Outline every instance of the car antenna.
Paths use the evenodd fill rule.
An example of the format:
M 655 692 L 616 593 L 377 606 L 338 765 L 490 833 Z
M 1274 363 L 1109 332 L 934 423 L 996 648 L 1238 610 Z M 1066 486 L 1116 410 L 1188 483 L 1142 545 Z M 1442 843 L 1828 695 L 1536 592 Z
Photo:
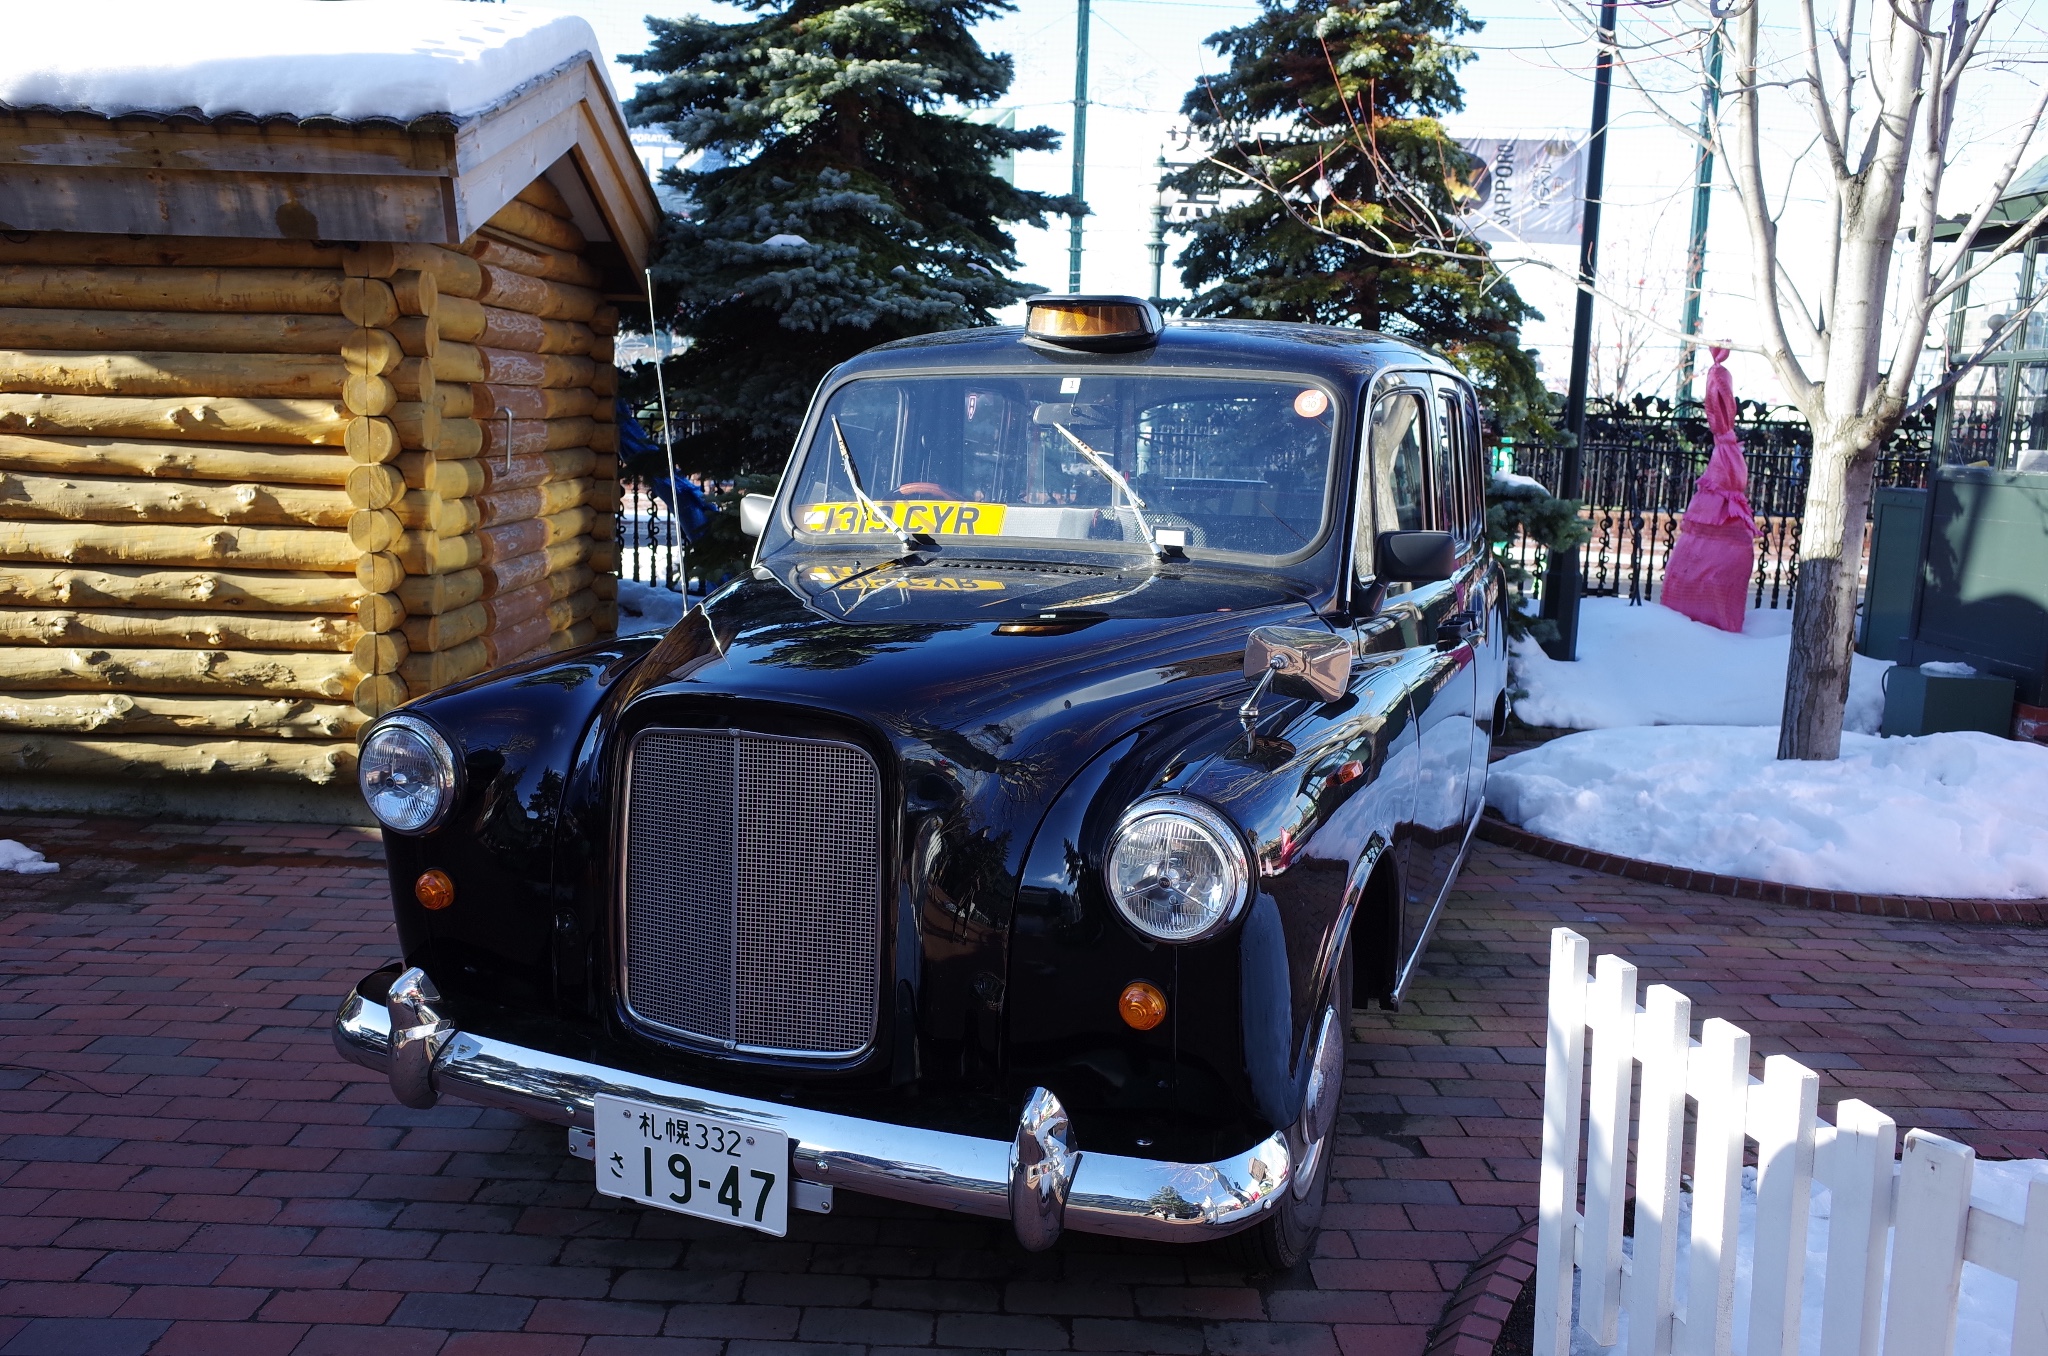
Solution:
M 686 608 L 689 601 L 688 543 L 682 540 L 676 510 L 681 501 L 672 443 L 672 429 L 666 396 L 662 357 L 660 350 L 662 333 L 656 311 L 651 271 L 651 267 L 643 270 L 646 283 L 650 322 L 649 339 L 654 351 L 654 365 L 662 424 L 662 436 L 671 501 L 670 511 L 673 540 L 680 545 L 680 560 L 677 569 Z M 511 412 L 506 408 L 507 471 L 511 471 Z
M 1092 466 L 1111 481 L 1113 488 L 1121 490 L 1131 503 L 1141 534 L 1155 557 L 1161 555 L 1161 549 L 1145 516 L 1145 503 L 1132 488 L 1125 477 L 1101 454 L 1078 437 L 1064 423 L 1054 422 L 1053 426 L 1075 447 Z

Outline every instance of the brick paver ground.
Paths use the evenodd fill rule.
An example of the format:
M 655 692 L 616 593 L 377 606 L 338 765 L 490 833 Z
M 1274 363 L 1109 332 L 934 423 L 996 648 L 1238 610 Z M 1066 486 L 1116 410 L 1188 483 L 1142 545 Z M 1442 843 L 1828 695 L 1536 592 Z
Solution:
M 1565 922 L 1692 995 L 1697 1017 L 1723 1015 L 1754 1032 L 1759 1055 L 1788 1050 L 1823 1072 L 1826 1104 L 1850 1094 L 1997 1156 L 2048 1155 L 2048 932 L 1815 913 L 1658 889 L 1480 845 L 1407 1011 L 1357 1016 L 1336 1187 L 1319 1256 L 1282 1278 L 1247 1278 L 1220 1252 L 1069 1237 L 1047 1255 L 1022 1254 L 1002 1226 L 844 1196 L 832 1218 L 796 1215 L 787 1240 L 721 1230 L 594 1196 L 589 1165 L 566 1157 L 560 1130 L 450 1102 L 424 1114 L 393 1106 L 380 1081 L 333 1056 L 325 1027 L 343 986 L 393 954 L 375 838 L 347 829 L 172 825 L 0 817 L 0 837 L 20 837 L 66 865 L 59 877 L 0 879 L 0 1354 L 347 1353 L 535 1356 L 670 1352 L 722 1356 L 960 1350 L 1415 1356 L 1471 1262 L 1532 1215 L 1543 960 L 1550 927 Z

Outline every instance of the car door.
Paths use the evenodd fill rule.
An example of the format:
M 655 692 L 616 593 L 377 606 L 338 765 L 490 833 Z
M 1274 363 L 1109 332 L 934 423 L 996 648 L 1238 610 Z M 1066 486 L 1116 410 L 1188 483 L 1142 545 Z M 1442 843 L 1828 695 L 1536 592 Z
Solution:
M 1396 851 L 1402 879 L 1399 977 L 1410 972 L 1463 843 L 1476 682 L 1471 645 L 1457 642 L 1463 597 L 1470 575 L 1469 555 L 1454 579 L 1415 586 L 1391 585 L 1377 616 L 1359 620 L 1375 648 L 1399 643 L 1415 738 L 1407 770 L 1390 765 L 1386 774 L 1406 775 L 1412 787 L 1408 820 L 1397 831 Z M 1373 532 L 1420 529 L 1452 530 L 1457 520 L 1453 502 L 1455 472 L 1442 450 L 1438 396 L 1427 376 L 1384 378 L 1370 412 L 1364 439 L 1369 466 Z M 1360 563 L 1369 572 L 1369 552 Z

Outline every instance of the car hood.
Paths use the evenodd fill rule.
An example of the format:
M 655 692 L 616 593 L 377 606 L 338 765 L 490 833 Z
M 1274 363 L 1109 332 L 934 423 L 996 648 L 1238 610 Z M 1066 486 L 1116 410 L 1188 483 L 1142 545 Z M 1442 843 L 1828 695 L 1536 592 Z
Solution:
M 624 703 L 720 696 L 794 705 L 845 716 L 879 732 L 906 755 L 917 745 L 969 772 L 1016 774 L 1027 759 L 1043 773 L 1067 766 L 1152 712 L 1216 698 L 1243 686 L 1241 658 L 1247 632 L 1258 624 L 1305 621 L 1312 613 L 1303 588 L 1286 578 L 1195 567 L 1116 571 L 1061 565 L 934 562 L 876 569 L 811 559 L 775 572 L 764 570 L 720 592 L 678 624 L 637 668 Z

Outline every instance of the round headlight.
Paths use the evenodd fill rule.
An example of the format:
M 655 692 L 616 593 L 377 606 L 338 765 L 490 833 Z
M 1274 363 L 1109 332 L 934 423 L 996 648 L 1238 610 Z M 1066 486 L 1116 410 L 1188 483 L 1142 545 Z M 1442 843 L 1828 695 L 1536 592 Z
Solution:
M 440 824 L 454 800 L 456 785 L 456 762 L 449 744 L 432 725 L 418 718 L 400 715 L 380 723 L 365 739 L 359 751 L 359 788 L 370 810 L 384 826 L 401 834 L 425 833 Z
M 1178 796 L 1163 796 L 1139 802 L 1126 812 L 1112 837 L 1105 869 L 1107 888 L 1119 911 L 1141 932 L 1160 941 L 1188 942 L 1212 935 L 1236 919 L 1247 897 L 1251 871 L 1239 834 L 1219 812 L 1201 802 Z

